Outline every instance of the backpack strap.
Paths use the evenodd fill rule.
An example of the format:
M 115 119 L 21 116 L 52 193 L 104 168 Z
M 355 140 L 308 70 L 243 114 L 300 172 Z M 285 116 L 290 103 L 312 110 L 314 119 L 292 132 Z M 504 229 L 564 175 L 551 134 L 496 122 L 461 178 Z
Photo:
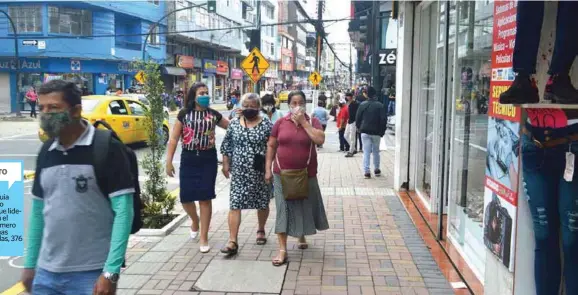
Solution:
M 99 187 L 103 193 L 107 190 L 105 186 L 104 175 L 105 177 L 105 168 L 108 156 L 110 144 L 112 138 L 112 134 L 109 130 L 95 129 L 92 146 L 93 150 L 93 165 L 97 182 Z M 104 195 L 106 196 L 108 200 L 108 196 Z

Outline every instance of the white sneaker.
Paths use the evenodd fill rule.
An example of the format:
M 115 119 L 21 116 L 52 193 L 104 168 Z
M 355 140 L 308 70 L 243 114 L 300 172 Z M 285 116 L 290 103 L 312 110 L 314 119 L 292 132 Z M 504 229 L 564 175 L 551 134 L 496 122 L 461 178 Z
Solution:
M 193 231 L 191 228 L 190 232 L 190 236 L 191 240 L 195 240 L 198 236 L 199 231 L 198 233 L 198 231 Z

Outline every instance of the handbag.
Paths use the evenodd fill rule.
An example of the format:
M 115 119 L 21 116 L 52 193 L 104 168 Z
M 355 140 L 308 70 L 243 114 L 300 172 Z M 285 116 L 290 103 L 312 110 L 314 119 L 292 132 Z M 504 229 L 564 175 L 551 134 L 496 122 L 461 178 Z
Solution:
M 280 174 L 281 184 L 283 195 L 285 200 L 289 201 L 302 200 L 307 199 L 309 194 L 309 184 L 308 167 L 310 162 L 313 146 L 313 141 L 310 146 L 309 153 L 309 157 L 307 161 L 307 166 L 302 169 L 282 169 L 276 153 L 276 158 L 277 164 L 280 170 Z

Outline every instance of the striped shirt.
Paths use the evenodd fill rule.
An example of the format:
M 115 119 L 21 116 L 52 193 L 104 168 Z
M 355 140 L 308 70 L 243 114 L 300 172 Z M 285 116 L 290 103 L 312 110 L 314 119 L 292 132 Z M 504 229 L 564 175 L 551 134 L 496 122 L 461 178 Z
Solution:
M 214 149 L 216 144 L 215 135 L 215 130 L 222 118 L 222 114 L 215 110 L 210 108 L 203 111 L 183 109 L 178 114 L 177 119 L 182 123 L 183 127 L 181 136 L 182 146 L 182 150 L 207 150 Z

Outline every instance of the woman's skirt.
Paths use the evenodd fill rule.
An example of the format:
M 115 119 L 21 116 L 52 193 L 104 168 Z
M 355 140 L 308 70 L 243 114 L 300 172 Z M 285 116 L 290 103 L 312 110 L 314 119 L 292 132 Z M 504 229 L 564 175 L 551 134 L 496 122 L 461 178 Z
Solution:
M 183 151 L 181 155 L 181 160 L 179 173 L 180 185 L 180 199 L 181 203 L 188 203 L 196 201 L 202 201 L 211 200 L 216 197 L 215 188 L 218 166 L 217 152 L 215 148 L 210 150 L 202 151 Z
M 281 181 L 279 174 L 274 174 L 274 195 L 276 206 L 276 216 L 275 233 L 285 233 L 290 236 L 297 237 L 316 234 L 318 231 L 327 230 L 329 226 L 318 182 L 316 177 L 309 178 L 309 196 L 306 200 L 286 201 L 283 195 Z

